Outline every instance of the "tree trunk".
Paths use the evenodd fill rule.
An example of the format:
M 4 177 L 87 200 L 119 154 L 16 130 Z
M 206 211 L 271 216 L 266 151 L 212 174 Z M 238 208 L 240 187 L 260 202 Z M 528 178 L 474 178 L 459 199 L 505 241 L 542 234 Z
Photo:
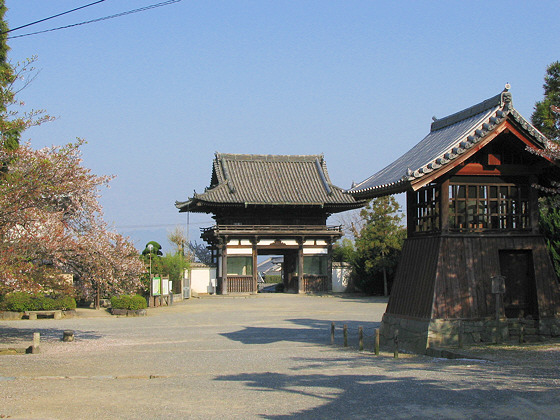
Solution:
M 100 309 L 100 287 L 99 283 L 96 282 L 95 302 L 95 309 L 98 310 Z

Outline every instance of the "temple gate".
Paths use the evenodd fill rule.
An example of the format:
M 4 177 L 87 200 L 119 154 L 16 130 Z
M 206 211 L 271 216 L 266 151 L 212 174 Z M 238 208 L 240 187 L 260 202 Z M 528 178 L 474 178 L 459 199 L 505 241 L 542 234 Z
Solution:
M 176 205 L 180 212 L 200 212 L 212 214 L 216 222 L 215 226 L 202 229 L 201 237 L 210 245 L 217 268 L 217 293 L 257 293 L 257 255 L 283 255 L 284 290 L 297 293 L 308 292 L 326 292 L 332 290 L 332 244 L 343 235 L 341 226 L 326 226 L 328 215 L 364 206 L 365 202 L 346 194 L 330 182 L 323 155 L 245 155 L 216 153 L 214 160 L 210 186 L 204 192 Z

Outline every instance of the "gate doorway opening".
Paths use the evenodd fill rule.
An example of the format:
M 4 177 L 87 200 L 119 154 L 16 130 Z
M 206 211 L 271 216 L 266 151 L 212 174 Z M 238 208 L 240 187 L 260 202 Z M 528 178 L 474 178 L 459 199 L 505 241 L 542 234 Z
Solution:
M 259 291 L 295 293 L 304 292 L 325 292 L 332 289 L 331 278 L 328 274 L 329 258 L 325 255 L 300 255 L 297 249 L 285 250 L 280 251 L 276 250 L 259 250 L 257 259 L 260 261 L 257 266 L 257 272 L 259 287 Z M 303 270 L 302 280 L 300 285 L 300 270 Z M 300 258 L 303 260 L 300 267 Z
M 265 293 L 282 292 L 284 288 L 284 255 L 258 255 L 257 259 L 258 291 L 260 293 Z

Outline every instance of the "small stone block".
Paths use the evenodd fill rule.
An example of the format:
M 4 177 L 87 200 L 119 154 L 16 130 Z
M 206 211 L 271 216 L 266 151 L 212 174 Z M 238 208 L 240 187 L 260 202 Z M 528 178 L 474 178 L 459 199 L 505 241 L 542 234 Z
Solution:
M 74 341 L 74 331 L 70 330 L 65 330 L 63 333 L 63 339 L 61 339 L 65 342 L 70 342 Z
M 37 314 L 32 312 L 30 314 L 29 312 L 28 319 L 31 320 L 37 320 Z

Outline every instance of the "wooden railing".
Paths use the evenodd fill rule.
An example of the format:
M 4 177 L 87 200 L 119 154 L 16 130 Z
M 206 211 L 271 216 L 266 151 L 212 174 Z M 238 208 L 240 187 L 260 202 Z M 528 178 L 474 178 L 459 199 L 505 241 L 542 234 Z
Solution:
M 216 233 L 223 232 L 250 232 L 254 231 L 269 232 L 283 232 L 287 233 L 296 231 L 301 232 L 322 232 L 326 231 L 331 232 L 342 232 L 342 226 L 312 225 L 215 225 L 211 227 L 201 228 L 202 233 L 213 231 Z
M 328 276 L 326 275 L 303 275 L 303 286 L 302 288 L 304 292 L 325 292 L 329 291 Z
M 252 293 L 257 291 L 256 281 L 255 283 L 252 276 L 234 276 L 228 275 L 227 280 L 227 289 L 228 293 Z

